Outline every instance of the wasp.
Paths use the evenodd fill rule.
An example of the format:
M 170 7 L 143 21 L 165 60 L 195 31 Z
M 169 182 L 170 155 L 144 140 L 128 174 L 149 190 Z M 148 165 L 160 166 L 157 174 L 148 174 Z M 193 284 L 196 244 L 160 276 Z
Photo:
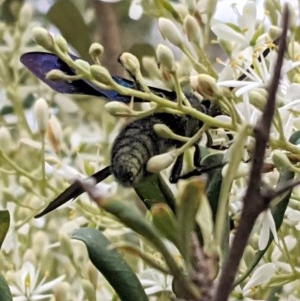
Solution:
M 118 183 L 124 186 L 133 187 L 146 178 L 149 174 L 146 167 L 148 160 L 152 157 L 166 152 L 172 148 L 176 148 L 181 146 L 182 142 L 171 139 L 164 138 L 157 135 L 153 128 L 155 124 L 164 124 L 176 134 L 187 137 L 192 137 L 203 125 L 202 121 L 196 119 L 190 116 L 165 113 L 155 113 L 149 116 L 135 120 L 129 123 L 124 127 L 116 138 L 112 146 L 111 152 L 110 165 L 92 175 L 97 183 L 102 181 L 112 174 Z M 51 80 L 45 77 L 50 70 L 58 69 L 68 75 L 75 75 L 75 72 L 67 64 L 54 54 L 42 52 L 30 52 L 22 55 L 20 59 L 23 64 L 38 78 L 59 93 L 72 94 L 82 94 L 105 98 L 108 101 L 117 101 L 125 103 L 129 103 L 132 98 L 120 94 L 113 90 L 106 90 L 98 88 L 90 82 L 83 79 L 71 81 L 57 80 Z M 79 184 L 73 183 L 50 203 L 42 212 L 36 215 L 37 218 L 55 209 L 69 200 L 75 198 L 80 195 L 83 191 Z M 209 101 L 201 101 L 195 96 L 189 94 L 188 99 L 192 107 L 204 113 L 211 115 L 216 115 L 217 110 L 211 106 Z M 183 162 L 183 154 L 178 156 L 171 171 L 170 182 L 175 183 L 181 178 L 181 174 Z M 153 87 L 149 87 L 150 91 L 172 101 L 176 101 L 176 92 L 165 90 Z M 135 82 L 121 77 L 113 76 L 114 81 L 126 87 L 132 88 L 136 88 Z M 194 165 L 198 167 L 200 159 L 200 152 L 198 144 L 195 144 L 194 161 Z M 138 102 L 143 101 L 140 99 L 134 99 Z M 78 57 L 71 55 L 74 60 Z

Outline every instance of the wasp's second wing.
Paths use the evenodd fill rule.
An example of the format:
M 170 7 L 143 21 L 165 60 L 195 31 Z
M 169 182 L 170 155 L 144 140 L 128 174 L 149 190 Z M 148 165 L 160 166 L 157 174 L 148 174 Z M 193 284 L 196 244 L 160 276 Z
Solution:
M 84 191 L 81 186 L 77 183 L 73 183 L 64 191 L 59 195 L 51 202 L 49 204 L 42 212 L 38 213 L 35 217 L 36 218 L 40 217 L 50 212 L 64 204 L 68 201 L 77 197 L 84 192 Z M 102 181 L 108 177 L 111 173 L 110 168 L 110 166 L 108 166 L 103 169 L 90 176 L 96 180 L 96 184 Z
M 77 94 L 90 95 L 94 96 L 103 97 L 109 100 L 113 100 L 128 103 L 132 99 L 128 96 L 123 96 L 119 94 L 113 90 L 107 90 L 101 89 L 94 85 L 90 82 L 86 80 L 76 80 L 72 81 L 58 80 L 51 80 L 46 78 L 46 74 L 52 70 L 58 69 L 67 75 L 75 75 L 75 71 L 71 68 L 63 61 L 54 54 L 50 53 L 42 52 L 30 52 L 22 55 L 20 60 L 34 75 L 45 83 L 54 90 L 60 93 L 69 94 Z M 132 87 L 134 86 L 133 82 L 127 80 L 116 77 L 116 78 L 113 77 L 116 82 L 128 87 Z M 75 55 L 70 55 L 73 60 L 79 59 Z
M 113 90 L 109 90 L 101 89 L 87 80 L 82 79 L 82 80 L 67 81 L 61 80 L 50 80 L 46 78 L 46 75 L 49 71 L 57 69 L 68 75 L 75 75 L 75 72 L 67 64 L 54 54 L 43 52 L 29 52 L 21 55 L 20 61 L 37 77 L 57 92 L 67 94 L 82 94 L 103 97 L 109 100 L 118 101 L 128 103 L 131 101 L 131 97 L 122 95 Z M 162 89 L 153 87 L 149 87 L 152 92 L 156 94 L 161 95 L 166 98 L 172 100 L 176 100 L 176 93 Z M 112 76 L 113 80 L 118 84 L 126 87 L 135 89 L 136 85 L 133 81 L 116 76 Z M 70 57 L 74 60 L 79 58 L 70 54 Z M 142 99 L 135 99 L 135 102 L 142 102 Z

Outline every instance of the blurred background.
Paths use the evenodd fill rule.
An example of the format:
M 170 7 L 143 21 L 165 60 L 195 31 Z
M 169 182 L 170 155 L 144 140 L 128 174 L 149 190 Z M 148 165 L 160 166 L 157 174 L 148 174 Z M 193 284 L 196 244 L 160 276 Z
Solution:
M 154 55 L 153 41 L 156 45 L 160 37 L 156 30 L 153 30 L 154 20 L 150 15 L 145 15 L 141 18 L 143 11 L 139 1 L 105 1 L 93 0 L 89 1 L 75 0 L 54 1 L 40 0 L 36 1 L 12 0 L 4 0 L 1 11 L 1 20 L 8 23 L 14 23 L 18 15 L 18 11 L 25 2 L 31 3 L 34 10 L 33 20 L 40 25 L 44 25 L 51 33 L 55 34 L 59 31 L 67 40 L 72 50 L 78 54 L 82 59 L 89 59 L 88 51 L 89 47 L 92 42 L 99 42 L 105 47 L 104 65 L 114 74 L 122 75 L 123 71 L 117 61 L 118 56 L 125 51 L 130 51 L 139 57 L 142 55 Z

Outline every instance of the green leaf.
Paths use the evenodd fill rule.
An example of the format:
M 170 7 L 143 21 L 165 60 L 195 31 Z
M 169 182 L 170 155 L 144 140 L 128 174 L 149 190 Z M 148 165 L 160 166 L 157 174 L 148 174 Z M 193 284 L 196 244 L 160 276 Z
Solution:
M 178 224 L 178 236 L 179 242 L 178 247 L 186 262 L 190 261 L 191 250 L 189 242 L 191 239 L 191 235 L 195 228 L 196 216 L 201 202 L 203 197 L 204 191 L 204 181 L 199 180 L 195 178 L 187 182 L 183 190 L 180 194 L 178 202 L 177 218 Z
M 178 246 L 178 228 L 179 230 L 178 224 L 173 211 L 165 204 L 156 204 L 151 207 L 152 218 L 152 222 L 154 226 L 158 229 L 161 234 L 170 241 L 174 243 L 175 246 Z
M 89 60 L 90 58 L 88 51 L 92 41 L 91 37 L 90 30 L 85 23 L 82 16 L 76 7 L 72 2 L 73 1 L 66 0 L 62 1 L 56 1 L 50 9 L 47 14 L 49 21 L 55 25 L 59 29 L 61 33 L 68 42 L 71 45 L 77 50 L 80 55 L 82 59 Z
M 10 216 L 8 210 L 1 210 L 0 213 L 0 249 L 1 247 L 6 235 L 9 228 L 10 222 Z M 0 300 L 2 300 L 1 298 Z
M 175 213 L 175 199 L 173 194 L 167 183 L 163 179 L 160 174 L 153 174 L 148 176 L 145 180 L 141 182 L 136 186 L 134 187 L 135 191 L 140 198 L 149 210 L 154 204 L 161 203 L 166 203 Z
M 106 237 L 99 231 L 95 229 L 86 228 L 82 228 L 77 230 L 73 233 L 72 238 L 84 242 L 87 248 L 90 259 L 95 266 L 103 275 L 114 289 L 122 301 L 134 301 L 138 300 L 143 301 L 147 301 L 148 299 L 139 280 L 120 254 L 115 250 L 111 250 L 109 247 L 110 243 Z
M 0 300 L 3 301 L 11 301 L 13 300 L 12 297 L 9 287 L 3 275 L 0 272 Z
M 206 190 L 206 195 L 210 205 L 212 213 L 213 222 L 216 222 L 217 211 L 219 207 L 220 192 L 223 178 L 222 175 L 222 167 L 224 155 L 220 153 L 210 154 L 203 158 L 201 162 L 201 166 L 210 170 L 206 173 L 208 177 L 207 181 Z M 222 244 L 223 254 L 227 254 L 229 247 L 230 223 L 230 218 L 228 214 L 225 219 L 226 222 L 224 226 Z M 213 166 L 220 166 L 216 168 Z
M 300 143 L 300 131 L 296 131 L 298 132 L 293 133 L 289 140 L 289 142 L 295 145 L 299 145 Z
M 221 166 L 223 162 L 223 154 L 214 154 L 208 155 L 202 159 L 201 164 L 202 168 L 209 169 L 206 174 L 208 176 L 206 188 L 205 187 L 207 197 L 209 201 L 213 215 L 213 219 L 215 222 L 218 207 L 218 203 L 221 185 L 222 183 L 222 167 L 214 168 L 214 166 Z
M 98 205 L 106 211 L 115 216 L 125 225 L 145 238 L 159 251 L 160 251 L 165 260 L 165 261 L 173 276 L 182 282 L 182 286 L 193 296 L 198 296 L 197 290 L 184 273 L 180 266 L 177 263 L 175 259 L 166 245 L 160 236 L 158 230 L 148 222 L 139 210 L 134 206 L 123 201 L 115 200 L 108 200 L 106 199 L 100 200 L 95 199 Z

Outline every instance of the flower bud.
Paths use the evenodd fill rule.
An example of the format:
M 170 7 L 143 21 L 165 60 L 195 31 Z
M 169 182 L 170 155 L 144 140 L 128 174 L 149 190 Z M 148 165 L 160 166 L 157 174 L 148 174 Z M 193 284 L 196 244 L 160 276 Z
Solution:
M 183 43 L 182 37 L 178 29 L 173 22 L 168 19 L 164 18 L 159 18 L 158 24 L 161 34 L 164 38 L 168 40 L 173 44 L 178 47 L 180 47 L 184 44 Z
M 183 20 L 188 14 L 189 16 L 189 11 L 187 6 L 185 2 L 183 5 L 183 3 L 181 4 L 177 4 L 176 6 L 176 10 L 178 14 L 179 15 L 181 20 Z
M 99 62 L 100 62 L 102 58 L 104 53 L 104 49 L 102 45 L 98 43 L 92 43 L 89 49 L 89 54 L 95 61 L 99 60 Z
M 10 133 L 6 127 L 1 127 L 0 130 L 0 149 L 5 153 L 9 153 L 11 151 L 12 147 L 12 138 Z
M 168 139 L 172 138 L 174 136 L 174 132 L 167 126 L 164 124 L 157 123 L 159 124 L 155 124 L 153 127 L 154 130 L 157 135 L 163 138 Z
M 137 58 L 137 57 L 130 53 L 126 52 L 124 52 L 119 56 L 119 60 L 126 70 L 131 74 L 135 75 L 139 73 L 140 73 L 140 64 L 138 59 Z
M 91 65 L 87 62 L 84 60 L 80 59 L 76 59 L 74 63 L 75 63 L 75 68 L 80 72 L 82 69 L 87 72 L 90 72 Z
M 116 101 L 110 101 L 105 104 L 105 108 L 107 112 L 114 116 L 128 116 L 132 115 L 132 111 L 130 107 L 124 103 Z
M 36 120 L 39 132 L 43 133 L 46 131 L 49 117 L 48 106 L 48 105 L 44 98 L 39 98 L 35 103 L 33 108 L 33 112 Z
M 47 50 L 49 51 L 53 51 L 53 38 L 51 34 L 45 29 L 40 27 L 37 27 L 33 29 L 34 40 L 35 39 L 37 43 Z
M 24 31 L 30 22 L 32 18 L 32 14 L 33 12 L 32 8 L 30 4 L 24 4 L 21 9 L 19 13 L 19 29 L 22 31 Z
M 271 24 L 278 24 L 278 17 L 279 15 L 277 9 L 274 9 L 274 1 L 272 0 L 265 0 L 264 3 L 265 11 L 269 12 L 268 13 L 268 17 L 271 21 Z
M 292 166 L 292 165 L 288 158 L 286 154 L 279 150 L 274 150 L 272 156 L 272 160 L 274 163 L 276 167 L 289 168 L 289 170 Z
M 71 238 L 67 235 L 63 233 L 59 233 L 59 239 L 61 247 L 64 250 L 65 254 L 71 258 L 73 255 L 73 248 L 71 242 Z
M 271 26 L 269 29 L 268 34 L 271 40 L 274 41 L 280 37 L 282 33 L 282 29 L 277 27 L 278 26 Z
M 89 280 L 83 279 L 82 278 L 81 284 L 82 282 L 82 287 L 85 293 L 87 300 L 96 300 L 95 291 L 94 287 L 93 286 Z
M 54 69 L 50 71 L 46 74 L 46 79 L 55 81 L 58 80 L 64 80 L 69 79 L 69 75 L 68 77 L 63 71 L 56 69 Z
M 23 220 L 27 218 L 31 213 L 32 215 L 32 213 L 31 209 L 23 207 L 20 207 L 16 213 L 15 219 L 16 218 L 18 220 Z M 30 191 L 34 190 L 33 189 L 31 186 Z
M 188 9 L 190 12 L 195 12 L 196 8 L 197 9 L 196 5 L 196 1 L 194 0 L 185 0 L 185 5 Z
M 46 233 L 42 231 L 37 231 L 33 236 L 33 242 L 34 240 L 33 248 L 34 252 L 39 256 L 41 256 L 41 254 L 45 254 L 47 249 L 47 247 L 49 244 L 49 238 L 46 234 Z
M 142 60 L 142 64 L 145 70 L 147 71 L 149 79 L 150 78 L 159 78 L 160 76 L 160 71 L 158 67 L 157 63 L 153 57 L 143 57 Z
M 67 53 L 68 49 L 68 45 L 66 40 L 65 39 L 62 35 L 58 35 L 53 38 L 54 42 L 63 53 Z
M 160 62 L 164 67 L 170 71 L 173 71 L 175 66 L 175 59 L 172 51 L 167 47 L 161 44 L 157 45 L 156 54 L 159 64 Z
M 299 60 L 300 52 L 300 46 L 299 42 L 291 41 L 288 44 L 288 53 L 292 60 Z
M 252 265 L 253 259 L 255 256 L 255 254 L 257 250 L 253 248 L 254 247 L 249 244 L 245 249 L 244 251 L 243 260 L 245 265 L 246 263 L 246 267 L 250 266 L 251 263 Z
M 190 81 L 192 89 L 199 93 L 204 97 L 210 99 L 214 98 L 217 96 L 215 95 L 220 95 L 220 90 L 217 86 L 216 84 L 216 80 L 212 77 L 206 74 L 200 74 L 197 76 L 192 76 L 190 77 Z
M 27 249 L 24 254 L 23 257 L 23 262 L 30 261 L 32 264 L 36 265 L 36 255 L 33 249 Z
M 57 118 L 53 115 L 52 115 L 49 120 L 47 130 L 47 138 L 48 140 L 55 152 L 58 152 L 60 149 L 63 138 L 62 128 L 61 127 L 60 123 Z
M 259 91 L 250 91 L 249 96 L 249 102 L 256 108 L 261 111 L 263 111 L 264 110 L 267 98 L 267 94 L 262 92 L 264 90 L 260 89 Z
M 223 50 L 228 56 L 231 56 L 232 53 L 234 48 L 232 43 L 230 41 L 224 40 L 220 40 L 220 46 Z M 218 62 L 218 59 L 217 60 Z
M 34 187 L 32 181 L 28 178 L 24 176 L 20 176 L 19 182 L 26 190 L 31 191 L 33 188 Z
M 71 287 L 70 286 L 67 282 L 62 282 L 60 283 L 59 283 L 55 286 L 54 291 L 55 301 L 62 301 L 69 300 L 70 298 Z
M 190 15 L 187 15 L 184 20 L 183 26 L 186 34 L 190 42 L 198 43 L 201 35 L 199 25 L 196 20 L 195 18 Z
M 151 173 L 157 173 L 166 168 L 170 166 L 174 161 L 176 157 L 174 151 L 173 152 L 169 152 L 154 156 L 149 159 L 147 163 L 147 171 Z
M 98 81 L 104 84 L 114 86 L 115 84 L 109 72 L 105 67 L 97 65 L 93 65 L 90 67 L 90 71 L 93 77 Z
M 208 20 L 212 20 L 211 19 L 212 17 L 216 11 L 216 7 L 218 2 L 217 0 L 212 0 L 208 1 L 206 6 L 205 9 Z M 210 21 L 206 21 L 208 22 Z

